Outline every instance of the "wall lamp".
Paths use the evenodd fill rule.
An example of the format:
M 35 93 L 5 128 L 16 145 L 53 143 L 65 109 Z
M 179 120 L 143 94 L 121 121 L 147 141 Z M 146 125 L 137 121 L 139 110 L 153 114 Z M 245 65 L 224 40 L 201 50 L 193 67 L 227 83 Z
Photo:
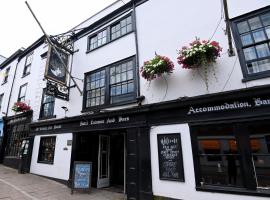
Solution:
M 67 114 L 68 108 L 65 106 L 60 107 L 65 111 L 65 118 L 66 116 L 66 112 Z

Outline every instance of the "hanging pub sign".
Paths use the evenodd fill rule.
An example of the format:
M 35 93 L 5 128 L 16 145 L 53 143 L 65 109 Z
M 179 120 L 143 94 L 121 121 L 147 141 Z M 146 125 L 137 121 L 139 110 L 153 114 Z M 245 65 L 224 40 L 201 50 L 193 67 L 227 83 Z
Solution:
M 46 66 L 45 77 L 59 83 L 64 85 L 66 84 L 67 74 L 66 68 L 68 65 L 68 53 L 67 53 L 61 49 L 54 47 L 57 49 L 57 52 L 53 49 L 52 46 L 49 46 L 48 55 Z M 58 57 L 57 53 L 58 52 L 63 61 L 63 63 L 59 57 Z
M 52 81 L 48 79 L 47 81 L 46 90 L 46 94 L 48 95 L 55 96 L 53 97 L 68 101 L 69 95 L 69 91 L 67 87 L 67 86 L 60 84 L 56 82 Z

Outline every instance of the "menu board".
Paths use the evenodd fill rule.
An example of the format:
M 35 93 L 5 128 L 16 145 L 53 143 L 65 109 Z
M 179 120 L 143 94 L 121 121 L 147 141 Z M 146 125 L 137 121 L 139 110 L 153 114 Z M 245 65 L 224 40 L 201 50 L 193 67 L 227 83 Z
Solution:
M 166 180 L 179 181 L 184 182 L 184 175 L 183 162 L 181 144 L 181 140 L 180 133 L 175 133 L 171 134 L 157 134 L 158 146 L 159 168 L 159 175 L 161 180 Z
M 74 164 L 73 174 L 72 181 L 72 188 L 71 193 L 73 193 L 73 190 L 81 190 L 90 191 L 91 185 L 92 164 L 93 163 L 89 162 L 75 161 Z

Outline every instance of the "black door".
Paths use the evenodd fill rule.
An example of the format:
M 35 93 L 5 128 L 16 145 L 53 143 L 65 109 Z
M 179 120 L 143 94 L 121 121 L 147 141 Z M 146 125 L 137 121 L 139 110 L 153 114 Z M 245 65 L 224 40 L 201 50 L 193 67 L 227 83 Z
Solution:
M 33 145 L 34 137 L 31 137 L 23 139 L 21 148 L 20 153 L 20 157 L 19 170 L 18 168 L 19 173 L 29 173 L 30 171 L 31 160 L 32 154 Z

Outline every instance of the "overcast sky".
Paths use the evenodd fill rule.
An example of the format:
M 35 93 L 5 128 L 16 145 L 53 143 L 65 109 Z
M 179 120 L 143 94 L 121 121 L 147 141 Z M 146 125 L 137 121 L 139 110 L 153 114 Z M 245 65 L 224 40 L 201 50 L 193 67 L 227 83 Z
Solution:
M 48 34 L 54 35 L 55 34 L 62 33 L 69 30 L 91 16 L 112 3 L 117 0 L 29 0 L 27 1 Z M 22 47 L 27 47 L 40 37 L 42 36 L 42 33 L 27 7 L 24 0 L 0 0 L 0 55 L 8 57 L 17 50 Z

